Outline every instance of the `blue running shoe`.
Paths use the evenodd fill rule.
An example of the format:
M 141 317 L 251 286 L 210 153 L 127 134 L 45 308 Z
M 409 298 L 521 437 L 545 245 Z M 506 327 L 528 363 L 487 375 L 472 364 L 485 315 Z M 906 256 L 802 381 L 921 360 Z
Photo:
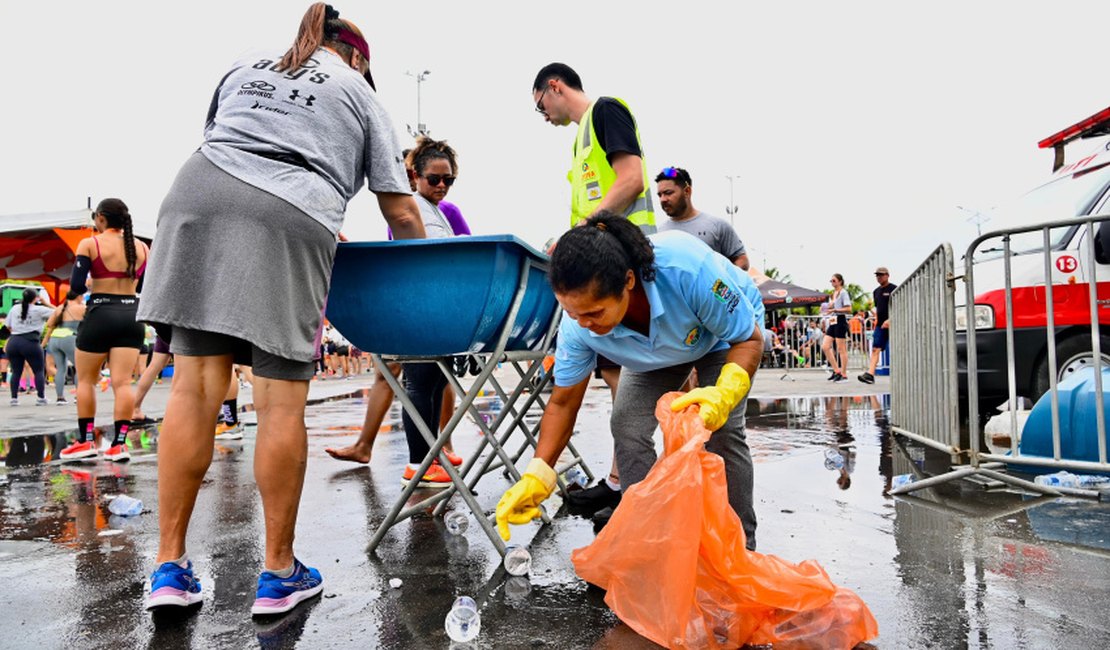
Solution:
M 202 598 L 200 582 L 194 577 L 192 561 L 189 561 L 184 569 L 175 562 L 166 562 L 160 565 L 151 575 L 151 592 L 147 599 L 145 606 L 147 610 L 165 606 L 180 607 L 188 607 L 200 602 Z
M 322 577 L 318 570 L 304 566 L 299 560 L 294 559 L 294 567 L 293 574 L 287 578 L 282 578 L 270 572 L 264 572 L 259 576 L 256 597 L 251 611 L 253 615 L 269 615 L 287 612 L 303 601 L 314 597 L 322 591 Z

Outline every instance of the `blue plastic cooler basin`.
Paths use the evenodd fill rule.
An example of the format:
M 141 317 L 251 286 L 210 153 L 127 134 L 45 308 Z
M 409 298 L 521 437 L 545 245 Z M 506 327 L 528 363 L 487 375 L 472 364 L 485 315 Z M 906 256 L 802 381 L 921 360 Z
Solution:
M 326 314 L 329 321 L 359 349 L 371 353 L 430 356 L 493 351 L 517 291 L 523 260 L 530 258 L 539 264 L 531 267 L 521 309 L 514 320 L 506 350 L 531 350 L 540 344 L 555 314 L 556 300 L 546 280 L 548 258 L 512 235 L 491 235 L 443 239 L 340 243 L 336 255 Z

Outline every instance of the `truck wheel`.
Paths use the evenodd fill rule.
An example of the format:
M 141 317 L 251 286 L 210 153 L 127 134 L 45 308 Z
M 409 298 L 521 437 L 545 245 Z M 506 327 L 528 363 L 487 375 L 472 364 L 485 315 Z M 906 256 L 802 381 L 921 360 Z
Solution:
M 1056 354 L 1058 366 L 1057 384 L 1069 377 L 1082 368 L 1094 367 L 1094 357 L 1091 344 L 1091 338 L 1089 334 L 1076 334 L 1058 343 L 1056 350 Z M 1032 398 L 1034 403 L 1050 389 L 1049 375 L 1049 360 L 1046 352 L 1044 356 L 1037 365 L 1034 376 L 1033 386 L 1034 392 Z M 1110 367 L 1110 337 L 1100 336 L 1101 363 L 1103 368 Z

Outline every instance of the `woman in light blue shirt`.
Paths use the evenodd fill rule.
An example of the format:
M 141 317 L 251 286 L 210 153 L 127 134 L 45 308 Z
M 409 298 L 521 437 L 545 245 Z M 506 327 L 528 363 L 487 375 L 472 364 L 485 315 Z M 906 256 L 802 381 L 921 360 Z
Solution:
M 549 281 L 565 313 L 559 331 L 554 367 L 555 387 L 543 417 L 536 453 L 521 480 L 504 494 L 496 510 L 502 537 L 508 539 L 508 524 L 524 523 L 539 515 L 538 504 L 553 491 L 556 477 L 552 468 L 569 438 L 598 354 L 607 356 L 623 368 L 610 419 L 622 491 L 643 479 L 657 459 L 652 435 L 658 423 L 653 413 L 657 400 L 669 391 L 680 390 L 694 367 L 703 385 L 673 402 L 675 411 L 697 403 L 702 420 L 713 433 L 706 448 L 724 458 L 730 504 L 741 519 L 749 548 L 754 550 L 756 521 L 752 503 L 752 463 L 744 432 L 744 399 L 762 355 L 763 340 L 760 328 L 764 313 L 761 296 L 748 275 L 692 235 L 675 231 L 646 236 L 633 223 L 604 210 L 562 236 L 553 253 Z

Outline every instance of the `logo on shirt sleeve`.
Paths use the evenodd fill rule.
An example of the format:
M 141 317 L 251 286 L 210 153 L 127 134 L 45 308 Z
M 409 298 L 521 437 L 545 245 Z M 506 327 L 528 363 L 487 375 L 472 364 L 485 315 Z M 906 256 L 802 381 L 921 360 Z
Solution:
M 720 302 L 726 305 L 728 313 L 733 313 L 740 300 L 740 296 L 729 287 L 722 279 L 718 278 L 714 283 L 711 290 L 715 298 Z
M 700 340 L 702 331 L 700 326 L 696 326 L 690 330 L 686 336 L 684 342 L 685 346 L 690 347 L 695 347 Z

